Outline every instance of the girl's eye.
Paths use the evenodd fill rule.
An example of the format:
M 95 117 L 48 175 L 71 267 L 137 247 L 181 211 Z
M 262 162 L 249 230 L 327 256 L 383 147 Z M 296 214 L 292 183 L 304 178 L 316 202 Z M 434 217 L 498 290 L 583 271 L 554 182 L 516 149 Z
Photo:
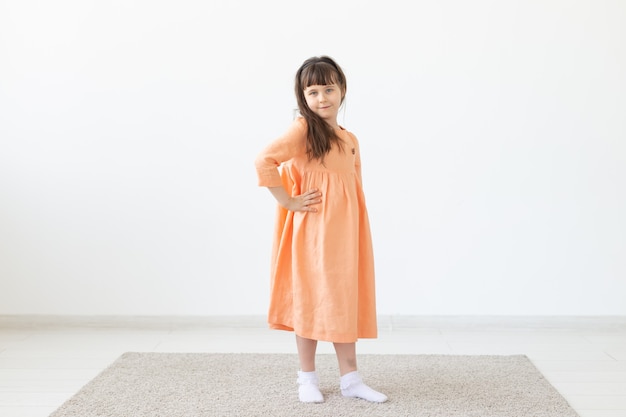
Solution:
M 326 92 L 329 93 L 333 91 L 333 89 L 327 89 Z

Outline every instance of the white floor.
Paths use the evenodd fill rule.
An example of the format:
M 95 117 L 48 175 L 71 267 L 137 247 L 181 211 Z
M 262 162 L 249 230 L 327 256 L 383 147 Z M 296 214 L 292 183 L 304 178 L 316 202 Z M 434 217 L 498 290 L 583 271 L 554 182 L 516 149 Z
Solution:
M 46 417 L 121 354 L 128 351 L 185 352 L 259 352 L 296 353 L 292 333 L 266 330 L 263 317 L 166 318 L 117 317 L 112 318 L 0 316 L 0 417 Z M 579 318 L 451 317 L 381 317 L 379 339 L 358 341 L 357 348 L 358 353 L 411 354 L 526 354 L 582 417 L 626 417 L 626 317 Z M 323 342 L 318 348 L 319 353 L 332 353 L 332 345 Z

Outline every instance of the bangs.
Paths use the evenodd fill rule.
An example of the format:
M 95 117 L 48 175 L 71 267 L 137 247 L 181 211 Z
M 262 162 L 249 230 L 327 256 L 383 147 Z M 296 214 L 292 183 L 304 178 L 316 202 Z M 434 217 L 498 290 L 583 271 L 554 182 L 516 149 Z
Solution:
M 335 84 L 339 85 L 339 77 L 335 68 L 327 62 L 318 62 L 305 68 L 304 69 L 301 74 L 300 85 L 304 89 L 312 85 L 328 85 Z

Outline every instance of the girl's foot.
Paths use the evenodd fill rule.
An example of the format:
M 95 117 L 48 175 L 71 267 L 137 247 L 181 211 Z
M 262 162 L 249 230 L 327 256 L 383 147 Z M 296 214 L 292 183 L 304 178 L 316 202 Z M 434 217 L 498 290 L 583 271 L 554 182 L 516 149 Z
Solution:
M 342 394 L 345 397 L 359 398 L 367 400 L 367 401 L 381 403 L 387 401 L 388 397 L 364 384 L 360 376 L 357 371 L 353 371 L 342 376 L 340 382 L 340 386 Z
M 301 402 L 310 403 L 319 403 L 324 402 L 323 396 L 319 388 L 319 380 L 317 375 L 315 371 L 310 372 L 306 372 L 298 371 L 298 377 L 297 381 L 299 386 L 299 398 Z

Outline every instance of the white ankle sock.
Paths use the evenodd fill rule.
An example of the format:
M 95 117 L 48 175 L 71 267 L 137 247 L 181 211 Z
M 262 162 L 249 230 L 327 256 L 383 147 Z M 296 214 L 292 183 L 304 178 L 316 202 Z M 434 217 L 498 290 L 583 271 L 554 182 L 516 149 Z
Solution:
M 299 386 L 299 398 L 301 402 L 310 403 L 320 403 L 324 401 L 323 395 L 319 389 L 319 380 L 317 375 L 315 371 L 309 372 L 298 371 L 298 377 L 297 381 Z
M 340 384 L 341 392 L 344 397 L 360 398 L 368 401 L 381 403 L 387 401 L 387 396 L 381 393 L 376 391 L 365 384 L 363 382 L 357 371 L 353 371 L 341 377 Z

